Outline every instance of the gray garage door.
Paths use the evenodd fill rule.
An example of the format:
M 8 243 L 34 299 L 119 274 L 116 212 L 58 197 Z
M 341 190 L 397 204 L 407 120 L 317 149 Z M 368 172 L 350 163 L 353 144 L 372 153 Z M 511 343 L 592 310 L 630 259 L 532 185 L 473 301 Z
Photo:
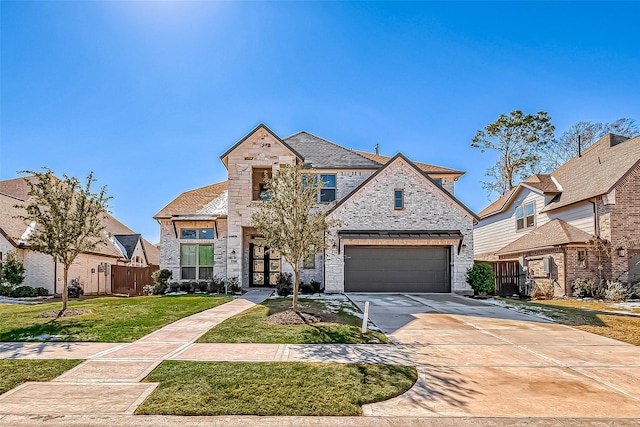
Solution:
M 345 246 L 345 292 L 450 292 L 449 255 L 449 247 L 401 246 Z

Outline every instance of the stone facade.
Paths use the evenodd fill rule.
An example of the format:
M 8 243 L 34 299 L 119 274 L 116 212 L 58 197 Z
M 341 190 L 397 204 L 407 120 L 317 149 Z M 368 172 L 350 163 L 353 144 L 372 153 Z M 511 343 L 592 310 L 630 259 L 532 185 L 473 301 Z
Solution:
M 434 184 L 429 181 L 413 167 L 400 157 L 389 165 L 346 201 L 330 213 L 330 217 L 343 221 L 345 225 L 340 230 L 459 230 L 465 238 L 459 255 L 456 246 L 451 245 L 451 279 L 452 291 L 462 293 L 471 291 L 465 280 L 466 271 L 473 265 L 473 234 L 472 230 L 474 221 L 472 215 L 448 197 Z M 338 230 L 333 230 L 329 237 L 330 241 L 340 245 L 335 251 L 330 243 L 330 248 L 326 253 L 325 288 L 326 292 L 342 292 L 344 288 L 344 242 L 339 242 Z M 405 205 L 403 210 L 394 210 L 394 190 L 399 188 L 404 190 Z

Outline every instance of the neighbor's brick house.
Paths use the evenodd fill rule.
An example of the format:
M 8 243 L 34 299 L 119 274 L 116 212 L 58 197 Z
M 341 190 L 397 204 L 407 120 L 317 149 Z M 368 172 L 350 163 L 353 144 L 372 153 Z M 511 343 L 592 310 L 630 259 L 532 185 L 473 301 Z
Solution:
M 92 251 L 79 254 L 69 268 L 69 280 L 78 278 L 86 294 L 111 294 L 114 283 L 111 272 L 111 266 L 152 267 L 157 268 L 159 261 L 159 249 L 153 245 L 111 215 L 106 214 L 102 221 L 105 244 L 100 244 Z M 23 285 L 46 288 L 51 294 L 60 294 L 63 288 L 63 264 L 54 263 L 51 256 L 31 250 L 28 243 L 30 224 L 20 219 L 25 213 L 24 209 L 16 206 L 27 206 L 30 202 L 29 187 L 24 177 L 0 181 L 0 260 L 6 257 L 7 252 L 16 250 L 23 260 L 25 271 L 25 279 Z M 34 177 L 26 177 L 30 180 Z
M 548 175 L 533 175 L 479 213 L 480 221 L 474 228 L 474 252 L 476 261 L 518 261 L 523 278 L 528 274 L 529 280 L 554 283 L 556 295 L 569 295 L 575 278 L 602 278 L 633 282 L 640 281 L 640 136 L 632 139 L 609 134 Z M 606 245 L 605 252 L 599 254 L 593 243 L 594 237 L 599 237 Z
M 228 172 L 228 181 L 182 193 L 153 217 L 160 222 L 161 268 L 170 269 L 177 280 L 208 280 L 215 276 L 230 278 L 237 277 L 244 288 L 273 285 L 280 271 L 290 272 L 291 268 L 278 254 L 256 245 L 260 237 L 251 224 L 251 217 L 264 189 L 265 172 L 271 174 L 284 164 L 303 164 L 307 170 L 320 176 L 324 183 L 317 206 L 328 211 L 328 216 L 342 221 L 345 225 L 327 234 L 328 251 L 304 262 L 300 279 L 307 283 L 312 280 L 320 282 L 327 292 L 360 291 L 412 291 L 465 292 L 469 290 L 463 275 L 473 262 L 473 225 L 477 217 L 453 196 L 455 182 L 464 172 L 413 162 L 399 154 L 392 158 L 350 150 L 303 131 L 282 139 L 262 123 L 220 156 Z

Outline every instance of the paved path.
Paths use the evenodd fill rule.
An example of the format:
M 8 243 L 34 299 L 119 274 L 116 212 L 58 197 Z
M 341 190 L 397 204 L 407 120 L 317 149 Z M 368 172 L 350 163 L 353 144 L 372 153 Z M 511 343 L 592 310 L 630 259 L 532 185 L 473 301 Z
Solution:
M 370 319 L 404 349 L 408 357 L 418 366 L 419 380 L 408 392 L 394 399 L 364 406 L 365 414 L 374 416 L 433 417 L 555 417 L 624 418 L 640 420 L 640 347 L 588 333 L 471 299 L 449 295 L 390 295 L 354 294 L 349 297 L 361 307 L 370 300 Z
M 156 387 L 157 383 L 140 383 L 160 363 L 183 351 L 208 330 L 228 318 L 256 305 L 248 300 L 261 301 L 270 296 L 264 292 L 247 292 L 248 299 L 239 298 L 217 307 L 183 318 L 152 333 L 132 343 L 7 343 L 0 345 L 0 358 L 88 358 L 84 362 L 50 382 L 27 382 L 0 396 L 0 415 L 5 414 L 23 415 L 28 414 L 131 414 Z

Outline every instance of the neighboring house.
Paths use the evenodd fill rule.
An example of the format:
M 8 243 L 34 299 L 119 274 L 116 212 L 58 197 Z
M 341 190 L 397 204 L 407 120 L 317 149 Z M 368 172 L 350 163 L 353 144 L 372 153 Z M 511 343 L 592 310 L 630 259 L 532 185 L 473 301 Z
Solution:
M 609 134 L 548 175 L 533 175 L 479 213 L 480 221 L 474 229 L 474 252 L 476 261 L 492 261 L 497 267 L 501 262 L 518 261 L 520 286 L 537 281 L 554 283 L 556 295 L 569 295 L 575 278 L 600 278 L 629 281 L 640 281 L 640 168 L 640 137 L 631 139 Z M 597 240 L 607 245 L 598 250 Z
M 108 213 L 103 221 L 105 244 L 100 244 L 91 252 L 79 254 L 69 269 L 69 280 L 79 278 L 86 294 L 111 293 L 113 284 L 110 266 L 123 265 L 145 267 L 159 265 L 159 250 Z M 25 278 L 24 285 L 47 288 L 51 293 L 61 293 L 63 286 L 63 264 L 54 263 L 50 256 L 29 249 L 28 237 L 33 227 L 18 217 L 25 214 L 24 209 L 16 207 L 29 205 L 29 186 L 23 177 L 9 180 L 0 181 L 0 260 L 8 251 L 17 250 L 23 259 L 25 270 Z
M 161 228 L 161 268 L 172 270 L 175 280 L 208 280 L 216 276 L 223 278 L 237 277 L 244 288 L 274 285 L 280 272 L 290 272 L 291 268 L 278 254 L 258 245 L 260 237 L 251 224 L 251 216 L 264 193 L 266 178 L 284 164 L 303 164 L 305 169 L 318 175 L 324 184 L 318 199 L 318 208 L 327 209 L 329 217 L 342 220 L 345 225 L 327 235 L 329 250 L 303 262 L 300 279 L 308 284 L 311 280 L 319 281 L 327 292 L 363 291 L 416 292 L 469 292 L 464 275 L 473 262 L 473 226 L 478 217 L 453 196 L 455 182 L 464 172 L 410 161 L 400 153 L 392 158 L 353 151 L 306 132 L 300 132 L 282 139 L 262 123 L 220 156 L 228 172 L 228 181 L 215 184 L 182 193 L 154 216 Z

